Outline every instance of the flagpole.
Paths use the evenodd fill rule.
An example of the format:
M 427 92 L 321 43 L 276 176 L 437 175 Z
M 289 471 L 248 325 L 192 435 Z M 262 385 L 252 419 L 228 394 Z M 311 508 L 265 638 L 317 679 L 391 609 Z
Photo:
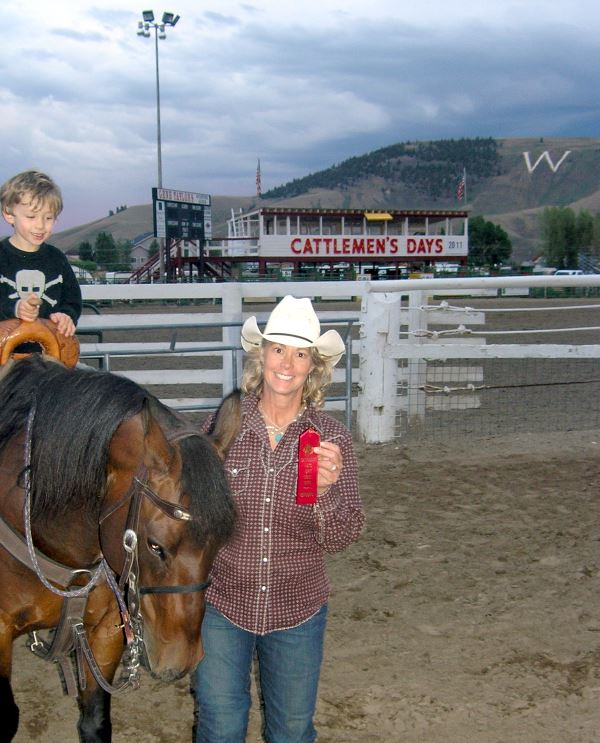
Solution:
M 467 195 L 467 184 L 466 171 L 466 167 L 464 167 L 463 170 L 464 193 L 464 201 L 465 209 L 468 202 Z

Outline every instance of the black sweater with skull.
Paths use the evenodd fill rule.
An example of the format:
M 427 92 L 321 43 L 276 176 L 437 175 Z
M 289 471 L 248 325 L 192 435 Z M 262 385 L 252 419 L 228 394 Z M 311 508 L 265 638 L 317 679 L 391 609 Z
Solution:
M 61 312 L 70 316 L 74 323 L 78 322 L 82 309 L 81 291 L 73 270 L 64 254 L 58 248 L 43 242 L 36 252 L 27 252 L 14 247 L 8 238 L 0 241 L 0 320 L 15 318 L 15 310 L 18 300 L 34 292 L 42 301 L 39 310 L 39 317 L 48 318 L 52 313 Z

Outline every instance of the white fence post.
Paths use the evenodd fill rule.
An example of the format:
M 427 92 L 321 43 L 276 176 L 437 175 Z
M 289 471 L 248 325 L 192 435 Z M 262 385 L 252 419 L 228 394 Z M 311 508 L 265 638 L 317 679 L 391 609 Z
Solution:
M 378 443 L 391 441 L 394 437 L 397 405 L 397 360 L 389 358 L 385 352 L 388 345 L 396 343 L 399 335 L 400 311 L 402 294 L 398 293 L 384 294 L 374 294 L 369 292 L 364 295 L 361 310 L 360 339 L 360 387 L 357 420 L 359 438 L 367 443 Z

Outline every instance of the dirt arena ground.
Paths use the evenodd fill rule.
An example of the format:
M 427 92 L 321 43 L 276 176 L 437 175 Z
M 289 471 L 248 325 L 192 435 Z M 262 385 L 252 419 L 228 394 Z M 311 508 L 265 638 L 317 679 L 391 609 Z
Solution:
M 320 743 L 598 743 L 600 732 L 600 430 L 557 431 L 549 419 L 544 431 L 498 435 L 454 436 L 447 440 L 376 445 L 357 444 L 363 497 L 369 521 L 362 539 L 344 553 L 328 558 L 333 590 L 317 716 Z M 191 740 L 193 705 L 188 678 L 167 687 L 144 675 L 141 690 L 113 700 L 114 742 L 171 743 Z M 15 643 L 14 690 L 23 715 L 16 743 L 67 743 L 75 740 L 76 704 L 62 696 L 56 672 L 28 652 L 22 638 Z M 259 742 L 260 719 L 255 706 L 247 742 Z

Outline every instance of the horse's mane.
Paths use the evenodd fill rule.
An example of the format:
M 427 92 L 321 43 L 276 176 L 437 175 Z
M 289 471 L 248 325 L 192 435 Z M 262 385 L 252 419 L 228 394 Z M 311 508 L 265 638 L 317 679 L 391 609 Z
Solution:
M 31 439 L 32 520 L 50 519 L 71 509 L 84 508 L 91 518 L 96 517 L 105 492 L 109 447 L 113 436 L 120 423 L 140 413 L 157 421 L 168 440 L 176 442 L 182 457 L 182 491 L 188 494 L 193 527 L 199 541 L 204 542 L 209 536 L 217 544 L 224 542 L 233 532 L 234 509 L 227 482 L 217 451 L 209 439 L 187 421 L 137 384 L 123 377 L 91 369 L 68 369 L 58 363 L 33 355 L 15 363 L 0 379 L 0 454 L 14 437 L 25 429 L 32 404 L 36 406 Z
M 36 406 L 32 429 L 32 519 L 50 518 L 73 508 L 86 506 L 95 513 L 105 492 L 108 454 L 111 439 L 120 423 L 142 411 L 150 394 L 134 383 L 123 377 L 90 369 L 68 369 L 56 362 L 43 360 L 37 354 L 16 362 L 0 382 L 0 453 L 14 436 L 25 428 L 32 403 Z

